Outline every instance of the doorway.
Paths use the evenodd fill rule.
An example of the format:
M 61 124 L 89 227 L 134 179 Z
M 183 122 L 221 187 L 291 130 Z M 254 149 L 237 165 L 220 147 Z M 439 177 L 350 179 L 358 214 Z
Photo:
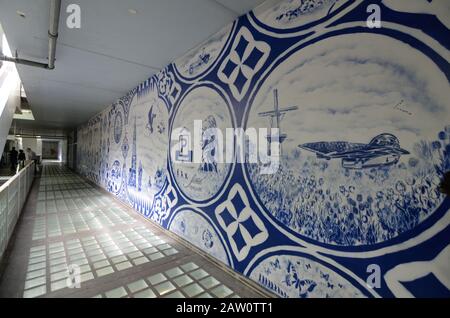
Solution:
M 59 142 L 57 141 L 42 141 L 42 159 L 47 160 L 59 160 Z

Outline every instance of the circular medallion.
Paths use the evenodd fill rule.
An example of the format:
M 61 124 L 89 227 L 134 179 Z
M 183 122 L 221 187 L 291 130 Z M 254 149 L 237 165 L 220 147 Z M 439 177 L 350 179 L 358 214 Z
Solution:
M 320 262 L 308 256 L 300 256 L 274 253 L 272 256 L 268 257 L 262 261 L 248 274 L 250 278 L 281 297 L 288 298 L 356 298 L 366 297 L 366 295 L 357 288 L 344 277 Z
M 209 200 L 221 190 L 233 164 L 224 162 L 226 157 L 225 134 L 227 128 L 233 128 L 232 116 L 225 100 L 217 91 L 207 86 L 202 86 L 193 89 L 182 100 L 176 112 L 171 131 L 170 158 L 172 174 L 180 191 L 191 200 L 196 202 Z
M 450 95 L 447 79 L 441 70 L 424 54 L 400 41 L 383 35 L 365 34 L 352 34 L 332 37 L 319 41 L 293 54 L 273 70 L 258 90 L 249 113 L 246 127 L 280 127 L 281 155 L 279 168 L 275 174 L 261 174 L 263 165 L 259 163 L 248 163 L 246 169 L 254 192 L 270 216 L 281 226 L 302 237 L 321 243 L 338 246 L 371 245 L 387 241 L 415 228 L 430 216 L 441 204 L 444 198 L 437 188 L 448 161 L 448 137 L 447 106 Z
M 219 235 L 215 228 L 212 225 L 211 221 L 208 221 L 200 212 L 191 210 L 181 210 L 180 212 L 176 213 L 169 225 L 169 230 L 177 234 L 204 251 L 218 259 L 229 266 L 228 257 L 225 248 Z

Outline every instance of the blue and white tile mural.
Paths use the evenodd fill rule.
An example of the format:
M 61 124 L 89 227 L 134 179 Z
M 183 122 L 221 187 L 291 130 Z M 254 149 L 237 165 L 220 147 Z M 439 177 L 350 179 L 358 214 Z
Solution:
M 226 252 L 226 245 L 223 238 L 220 234 L 220 232 L 204 212 L 199 209 L 183 208 L 178 211 L 174 211 L 172 219 L 168 223 L 168 229 L 189 241 L 191 243 L 218 259 L 227 265 L 230 265 L 228 258 L 229 253 Z
M 286 0 L 267 3 L 244 16 L 137 87 L 100 114 L 78 129 L 78 167 L 80 172 L 135 208 L 141 214 L 189 241 L 224 263 L 282 297 L 450 297 L 450 200 L 437 190 L 443 174 L 450 169 L 450 6 L 448 1 L 356 0 Z M 211 134 L 209 128 L 279 128 L 280 164 L 275 174 L 262 173 L 267 163 L 238 158 L 226 163 L 216 160 L 224 141 Z M 192 140 L 171 140 L 174 131 L 193 131 L 194 120 L 202 120 L 199 144 L 202 150 L 201 163 L 194 163 L 192 152 L 174 148 Z M 368 4 L 378 4 L 381 10 L 381 28 L 368 28 Z M 376 273 L 379 268 L 379 284 L 369 283 Z M 244 145 L 249 148 L 257 146 L 249 142 Z

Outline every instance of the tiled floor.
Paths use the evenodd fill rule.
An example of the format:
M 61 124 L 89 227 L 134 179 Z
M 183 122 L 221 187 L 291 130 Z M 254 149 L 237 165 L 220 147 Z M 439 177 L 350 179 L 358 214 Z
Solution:
M 105 192 L 97 188 L 62 166 L 54 164 L 45 165 L 41 177 L 36 179 L 8 250 L 8 254 L 3 261 L 0 282 L 0 297 L 104 297 L 108 298 L 127 297 L 151 298 L 160 297 L 264 297 L 261 291 L 243 283 L 208 260 L 174 239 Z

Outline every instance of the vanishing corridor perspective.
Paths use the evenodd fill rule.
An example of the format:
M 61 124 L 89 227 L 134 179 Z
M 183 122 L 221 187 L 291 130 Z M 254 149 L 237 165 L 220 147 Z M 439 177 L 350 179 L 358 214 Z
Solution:
M 0 148 L 5 145 L 0 167 L 0 297 L 194 297 L 361 298 L 450 298 L 450 0 L 77 0 L 0 0 L 2 47 L 0 85 Z M 28 195 L 29 186 L 34 166 L 38 172 Z M 22 202 L 29 195 L 21 214 Z
M 36 179 L 16 231 L 11 251 L 5 264 L 6 268 L 0 282 L 0 297 L 127 297 L 150 298 L 162 297 L 181 298 L 197 297 L 202 298 L 221 297 L 263 297 L 262 292 L 241 283 L 228 273 L 149 223 L 142 220 L 139 216 L 110 195 L 61 165 L 50 164 L 44 166 L 42 176 Z M 78 281 L 74 271 L 72 275 L 68 274 L 68 268 L 78 269 L 80 276 Z M 66 281 L 72 277 L 74 281 Z M 75 288 L 78 282 L 80 288 Z

